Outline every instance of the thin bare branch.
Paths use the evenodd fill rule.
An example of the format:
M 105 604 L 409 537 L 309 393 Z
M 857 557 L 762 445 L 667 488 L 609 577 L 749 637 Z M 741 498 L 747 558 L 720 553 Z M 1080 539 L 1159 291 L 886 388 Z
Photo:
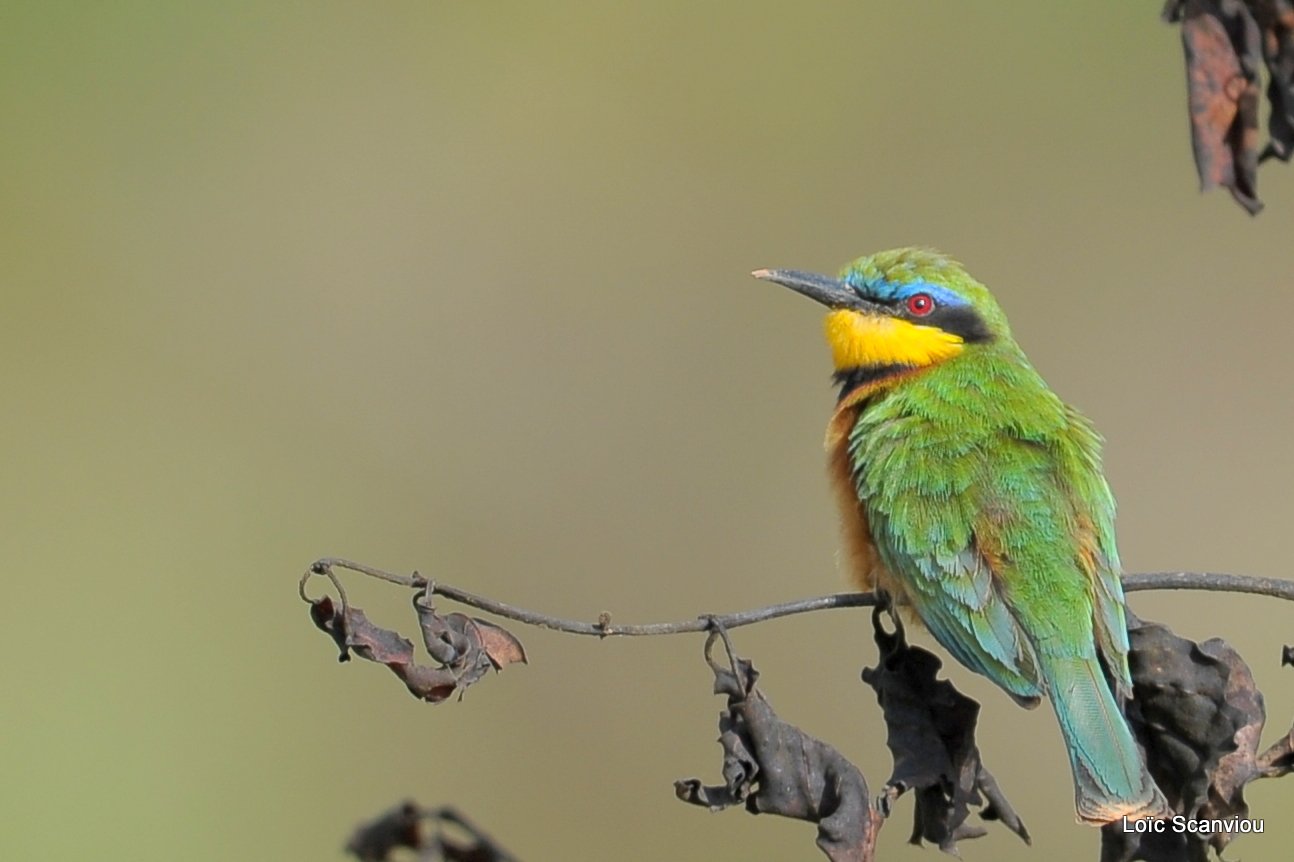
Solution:
M 608 613 L 603 613 L 596 622 L 566 619 L 532 611 L 430 580 L 415 572 L 408 576 L 391 573 L 368 565 L 338 558 L 324 558 L 315 562 L 302 580 L 301 593 L 304 599 L 304 582 L 312 575 L 328 577 L 341 589 L 332 569 L 345 569 L 409 588 L 424 589 L 453 601 L 517 622 L 567 633 L 600 637 L 661 635 L 704 632 L 712 628 L 712 623 L 727 629 L 754 624 L 781 617 L 829 609 L 876 606 L 878 599 L 874 593 L 843 593 L 796 600 L 727 614 L 708 614 L 682 621 L 658 623 L 615 625 Z M 1125 592 L 1185 589 L 1253 594 L 1294 601 L 1294 581 L 1217 573 L 1159 572 L 1123 576 Z
M 1180 589 L 1253 594 L 1294 601 L 1294 581 L 1283 579 L 1212 573 L 1178 572 L 1161 572 L 1125 575 L 1122 580 L 1125 592 L 1156 590 L 1175 590 Z

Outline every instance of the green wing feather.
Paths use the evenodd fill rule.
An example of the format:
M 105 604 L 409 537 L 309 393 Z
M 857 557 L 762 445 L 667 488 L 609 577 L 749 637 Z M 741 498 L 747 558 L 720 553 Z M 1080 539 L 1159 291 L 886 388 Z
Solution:
M 1125 618 L 1113 530 L 1114 502 L 1100 470 L 1100 439 L 1090 424 L 1051 393 L 1018 352 L 966 354 L 880 397 L 861 411 L 848 440 L 855 485 L 880 556 L 931 633 L 964 665 L 987 676 L 1023 703 L 1049 693 L 1065 739 L 1075 781 L 1077 810 L 1083 819 L 1099 823 L 1162 810 L 1163 802 L 1103 674 L 1098 651 L 1114 676 L 1117 694 L 1130 693 Z
M 1113 499 L 1099 469 L 1100 440 L 1090 424 L 1048 390 L 1021 354 L 984 363 L 961 357 L 882 397 L 861 412 L 849 439 L 857 493 L 865 508 L 874 541 L 887 567 L 903 584 L 916 611 L 938 640 L 967 666 L 989 677 L 1017 698 L 1031 699 L 1042 693 L 1036 650 L 1045 648 L 1062 652 L 1099 648 L 1123 689 L 1128 685 L 1126 655 L 1128 647 L 1113 530 Z

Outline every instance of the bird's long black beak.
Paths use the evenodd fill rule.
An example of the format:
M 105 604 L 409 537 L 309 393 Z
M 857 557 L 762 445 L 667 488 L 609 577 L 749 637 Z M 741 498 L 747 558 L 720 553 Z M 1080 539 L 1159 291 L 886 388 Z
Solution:
M 760 269 L 751 273 L 755 278 L 780 284 L 833 309 L 847 308 L 878 313 L 886 313 L 888 309 L 862 299 L 853 288 L 841 280 L 818 274 L 794 270 L 772 269 Z

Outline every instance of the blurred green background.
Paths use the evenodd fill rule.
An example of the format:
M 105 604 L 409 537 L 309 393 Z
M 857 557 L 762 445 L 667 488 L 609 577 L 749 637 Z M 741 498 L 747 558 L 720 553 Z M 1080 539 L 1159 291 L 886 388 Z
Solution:
M 524 859 L 818 858 L 811 826 L 733 812 L 713 817 L 673 799 L 674 778 L 718 779 L 717 711 L 698 637 L 603 643 L 516 627 L 533 659 L 439 708 L 415 702 L 383 668 L 337 662 L 296 596 L 296 577 L 313 558 L 335 554 L 433 577 L 525 606 L 590 619 L 606 608 L 621 622 L 679 618 L 839 590 L 836 525 L 819 446 L 833 397 L 816 306 L 746 275 L 761 265 L 830 270 L 860 253 L 909 243 L 951 251 L 998 293 L 1025 348 L 1053 386 L 1103 429 L 1128 570 L 1189 568 L 1284 576 L 1294 506 L 1289 353 L 1294 169 L 1268 164 L 1259 175 L 1267 212 L 1250 219 L 1222 192 L 1199 196 L 1191 166 L 1180 41 L 1153 4 L 747 3 L 67 3 L 9 4 L 0 38 L 4 114 L 1 344 L 5 691 L 0 712 L 0 858 L 338 859 L 351 826 L 403 797 L 457 804 Z M 766 624 L 737 635 L 783 717 L 839 745 L 879 788 L 890 770 L 875 699 L 856 677 L 874 658 L 865 613 L 836 612 Z M 1098 833 L 1073 823 L 1068 769 L 1050 711 L 1021 712 L 995 689 L 954 665 L 948 675 L 984 703 L 981 749 L 1036 837 L 1030 849 L 1002 830 L 962 847 L 967 859 L 1094 860 Z M 1277 667 L 1280 643 L 1294 639 L 1288 608 L 1257 597 L 1136 594 L 1133 608 L 1194 638 L 1225 635 L 1247 656 L 1268 696 L 1270 739 L 1294 717 L 1294 675 Z M 1294 782 L 1249 790 L 1268 833 L 1233 845 L 1244 859 L 1281 858 L 1291 841 Z M 406 595 L 351 580 L 352 598 L 380 622 L 412 631 Z M 880 839 L 884 859 L 933 858 L 907 846 L 908 800 Z

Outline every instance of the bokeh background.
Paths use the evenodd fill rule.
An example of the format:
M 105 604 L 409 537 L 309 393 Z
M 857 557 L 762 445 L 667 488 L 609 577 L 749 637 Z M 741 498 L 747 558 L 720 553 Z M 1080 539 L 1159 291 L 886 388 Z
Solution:
M 338 663 L 296 596 L 296 577 L 316 556 L 343 555 L 567 616 L 649 622 L 840 590 L 836 528 L 819 442 L 833 399 L 816 306 L 746 274 L 761 265 L 830 270 L 860 253 L 908 243 L 945 248 L 997 291 L 1025 348 L 1053 386 L 1104 430 L 1126 568 L 1219 570 L 1285 577 L 1294 510 L 1289 347 L 1294 170 L 1274 163 L 1259 173 L 1267 211 L 1251 219 L 1222 192 L 1198 194 L 1191 164 L 1179 38 L 1151 3 L 770 3 L 34 3 L 6 7 L 0 54 L 3 112 L 0 343 L 4 692 L 0 702 L 0 858 L 338 859 L 351 826 L 404 797 L 459 806 L 523 859 L 819 858 L 808 825 L 732 812 L 714 817 L 673 800 L 674 778 L 718 779 L 717 711 L 698 637 L 602 642 L 519 628 L 533 659 L 437 708 L 417 702 L 381 667 Z M 783 716 L 840 746 L 879 787 L 890 770 L 878 709 L 857 672 L 874 658 L 865 613 L 835 612 L 765 624 L 737 636 Z M 984 703 L 981 749 L 1036 837 L 1030 849 L 1002 830 L 962 847 L 967 859 L 1094 860 L 1097 832 L 1074 824 L 1067 766 L 1050 711 L 1025 712 L 956 665 L 948 675 Z M 1133 596 L 1134 610 L 1196 638 L 1225 635 L 1248 657 L 1268 698 L 1270 739 L 1294 718 L 1294 677 L 1276 662 L 1294 627 L 1274 599 L 1156 593 Z M 1268 832 L 1233 845 L 1244 859 L 1282 858 L 1294 834 L 1294 784 L 1269 783 L 1248 793 Z M 412 631 L 405 594 L 351 580 L 352 598 L 380 622 Z M 907 800 L 881 840 L 883 859 L 931 858 L 905 844 L 911 809 Z

